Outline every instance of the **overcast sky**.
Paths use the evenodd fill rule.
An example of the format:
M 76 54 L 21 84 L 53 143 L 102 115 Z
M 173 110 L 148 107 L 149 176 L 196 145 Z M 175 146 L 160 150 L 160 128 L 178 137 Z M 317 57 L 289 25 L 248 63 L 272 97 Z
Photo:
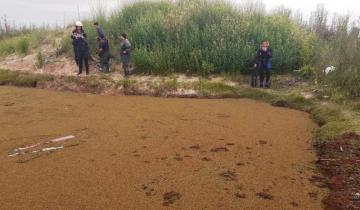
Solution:
M 96 3 L 99 0 L 0 0 L 0 18 L 6 15 L 8 20 L 14 21 L 18 24 L 33 24 L 40 25 L 44 23 L 54 25 L 54 24 L 63 25 L 65 20 L 67 24 L 77 19 L 78 13 L 77 5 L 79 7 L 81 18 L 89 16 L 91 9 Z M 295 10 L 299 9 L 307 16 L 314 10 L 317 4 L 324 3 L 327 9 L 332 13 L 338 13 L 342 14 L 349 13 L 355 16 L 360 16 L 360 0 L 281 0 L 264 0 L 268 10 L 270 10 L 275 6 L 283 5 Z M 109 9 L 114 8 L 132 0 L 101 0 L 101 2 L 106 4 Z M 229 0 L 233 2 L 239 2 L 242 0 Z

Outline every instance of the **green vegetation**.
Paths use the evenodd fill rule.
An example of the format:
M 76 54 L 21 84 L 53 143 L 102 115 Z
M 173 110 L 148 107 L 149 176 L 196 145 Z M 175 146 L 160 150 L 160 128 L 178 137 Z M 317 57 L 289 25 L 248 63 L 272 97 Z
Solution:
M 16 49 L 17 47 L 17 52 L 19 52 L 21 54 L 26 55 L 29 51 L 29 44 L 30 46 L 29 40 L 25 37 L 24 37 L 20 39 L 17 44 Z
M 94 54 L 96 47 L 96 32 L 93 26 L 93 20 L 99 21 L 104 28 L 110 43 L 114 60 L 119 60 L 118 52 L 119 34 L 126 32 L 133 45 L 132 61 L 138 72 L 163 75 L 170 75 L 175 72 L 205 76 L 212 74 L 230 74 L 234 75 L 245 74 L 251 72 L 254 53 L 262 39 L 269 39 L 274 53 L 273 65 L 275 74 L 290 73 L 298 69 L 298 76 L 307 81 L 317 89 L 320 97 L 324 96 L 336 102 L 341 102 L 349 98 L 356 98 L 360 96 L 360 40 L 359 36 L 360 28 L 359 22 L 351 22 L 350 15 L 335 15 L 330 25 L 326 23 L 330 16 L 323 5 L 319 5 L 312 13 L 309 20 L 305 21 L 302 15 L 284 7 L 279 7 L 266 13 L 264 4 L 260 1 L 246 1 L 235 6 L 231 3 L 217 0 L 213 1 L 199 0 L 191 1 L 187 0 L 171 1 L 138 1 L 128 4 L 121 8 L 113 10 L 109 15 L 103 4 L 94 5 L 93 18 L 83 21 L 88 37 L 91 50 Z M 52 31 L 43 29 L 26 29 L 6 36 L 0 36 L 0 57 L 15 53 L 25 55 L 43 44 L 53 43 L 57 56 L 72 54 L 71 40 L 66 32 L 57 30 Z M 324 74 L 324 68 L 334 66 L 336 70 L 328 74 Z
M 32 74 L 28 74 L 22 73 L 6 70 L 0 70 L 0 85 L 11 85 L 25 87 L 36 87 L 40 81 L 41 82 L 52 81 L 53 79 L 54 78 L 48 75 Z
M 205 80 L 201 79 L 200 80 L 196 86 L 195 85 L 196 88 L 202 96 L 214 97 L 238 97 L 237 95 L 237 91 L 238 89 L 229 85 L 225 84 L 221 82 L 209 82 Z
M 327 96 L 332 100 L 340 102 L 344 99 L 349 98 L 360 97 L 360 58 L 360 41 L 359 37 L 360 27 L 359 22 L 350 22 L 350 15 L 336 15 L 331 24 L 325 24 L 330 15 L 325 9 L 324 5 L 320 5 L 313 11 L 309 21 L 304 21 L 302 15 L 284 7 L 279 7 L 270 12 L 265 12 L 265 5 L 260 1 L 243 3 L 234 7 L 233 3 L 226 3 L 222 1 L 190 0 L 174 1 L 142 1 L 129 4 L 120 9 L 113 11 L 109 17 L 105 16 L 106 12 L 103 6 L 97 5 L 99 9 L 95 11 L 93 19 L 101 23 L 108 35 L 114 54 L 118 48 L 118 36 L 123 32 L 127 33 L 134 49 L 132 60 L 138 72 L 151 74 L 168 75 L 175 72 L 205 76 L 211 74 L 225 73 L 232 74 L 247 73 L 251 72 L 254 53 L 262 39 L 269 39 L 274 52 L 273 66 L 275 74 L 289 73 L 299 69 L 298 75 L 303 79 L 307 80 L 320 91 L 320 95 Z M 94 53 L 96 34 L 91 21 L 85 21 L 85 27 L 89 37 L 91 49 Z M 330 66 L 336 67 L 336 71 L 326 75 L 323 70 Z
M 126 89 L 131 88 L 135 83 L 136 85 L 136 81 L 135 80 L 131 80 L 126 78 L 125 79 L 118 81 L 117 85 L 115 86 L 117 87 L 121 86 L 125 88 Z
M 277 55 L 274 59 L 274 66 L 277 72 L 285 72 L 297 68 L 299 62 L 300 44 L 299 40 L 302 35 L 297 25 L 287 17 L 278 14 L 262 15 L 262 8 L 257 8 L 252 12 L 240 12 L 231 5 L 220 1 L 208 1 L 198 0 L 194 1 L 182 0 L 175 3 L 170 1 L 149 2 L 143 1 L 127 5 L 123 9 L 115 11 L 109 18 L 104 18 L 102 11 L 96 13 L 94 19 L 99 20 L 110 38 L 111 45 L 116 49 L 117 38 L 120 33 L 126 32 L 134 46 L 133 61 L 136 67 L 140 71 L 153 74 L 166 74 L 175 72 L 194 73 L 202 75 L 207 75 L 211 73 L 230 72 L 238 72 L 247 73 L 251 65 L 255 51 L 261 40 L 266 38 L 271 40 L 273 47 L 277 49 Z M 96 36 L 91 22 L 85 22 L 86 27 L 92 46 Z
M 70 37 L 68 36 L 55 40 L 57 41 L 54 42 L 54 46 L 56 49 L 56 56 L 59 56 L 65 54 L 72 54 L 73 52 L 72 41 Z
M 14 34 L 10 36 L 6 36 L 4 37 L 0 36 L 0 57 L 7 56 L 13 54 L 18 54 L 22 56 L 26 55 L 32 51 L 30 50 L 36 49 L 44 45 L 50 44 L 59 36 L 63 36 L 63 32 L 48 30 L 39 29 L 35 30 L 36 29 L 26 33 L 22 33 Z

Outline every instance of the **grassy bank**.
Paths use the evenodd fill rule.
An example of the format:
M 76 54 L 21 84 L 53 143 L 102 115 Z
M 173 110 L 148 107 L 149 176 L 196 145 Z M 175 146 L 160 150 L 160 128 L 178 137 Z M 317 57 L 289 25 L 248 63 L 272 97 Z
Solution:
M 175 76 L 163 77 L 163 79 L 150 81 L 143 81 L 139 80 L 135 77 L 132 79 L 122 79 L 116 80 L 109 76 L 93 76 L 87 77 L 65 76 L 55 76 L 39 74 L 28 74 L 5 70 L 0 70 L 0 85 L 10 85 L 24 87 L 33 87 L 46 88 L 103 94 L 120 94 L 149 95 L 165 97 L 185 97 L 208 98 L 248 98 L 263 101 L 271 104 L 275 106 L 291 108 L 308 112 L 316 123 L 320 126 L 315 135 L 314 144 L 320 145 L 346 132 L 354 131 L 359 133 L 360 129 L 360 115 L 359 102 L 355 100 L 340 104 L 331 101 L 318 99 L 316 96 L 310 99 L 304 98 L 301 93 L 307 89 L 301 86 L 284 89 L 280 88 L 274 90 L 266 89 L 257 89 L 251 88 L 244 84 L 234 83 L 229 84 L 228 80 L 218 81 L 214 81 L 200 77 L 195 81 L 184 81 L 180 80 Z

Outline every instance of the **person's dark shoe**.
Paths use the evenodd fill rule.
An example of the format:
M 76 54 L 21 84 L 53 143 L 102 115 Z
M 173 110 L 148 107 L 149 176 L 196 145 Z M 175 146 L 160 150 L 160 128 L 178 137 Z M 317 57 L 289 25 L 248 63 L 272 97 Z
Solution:
M 80 72 L 78 73 L 77 74 L 77 75 L 81 75 L 83 73 Z

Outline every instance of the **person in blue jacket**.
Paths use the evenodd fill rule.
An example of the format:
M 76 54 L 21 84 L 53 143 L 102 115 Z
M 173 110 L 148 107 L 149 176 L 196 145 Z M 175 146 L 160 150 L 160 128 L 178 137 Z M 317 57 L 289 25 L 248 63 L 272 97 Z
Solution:
M 106 37 L 105 34 L 104 29 L 100 26 L 99 22 L 94 22 L 94 25 L 96 29 L 97 35 L 99 37 Z
M 72 31 L 71 37 L 73 41 L 72 43 L 74 48 L 74 51 L 76 63 L 78 65 L 79 69 L 78 75 L 82 74 L 83 66 L 85 63 L 86 73 L 88 76 L 89 72 L 89 65 L 88 61 L 89 57 L 89 47 L 87 41 L 87 36 L 84 30 L 83 31 L 83 26 L 81 22 L 77 21 L 75 25 L 76 28 Z
M 254 63 L 254 69 L 255 73 L 253 73 L 252 84 L 253 88 L 257 86 L 257 75 L 259 75 L 260 83 L 260 88 L 264 87 L 269 88 L 270 86 L 270 79 L 272 67 L 272 62 L 271 60 L 273 56 L 272 51 L 269 46 L 269 40 L 265 40 L 261 42 L 261 48 L 257 50 Z

